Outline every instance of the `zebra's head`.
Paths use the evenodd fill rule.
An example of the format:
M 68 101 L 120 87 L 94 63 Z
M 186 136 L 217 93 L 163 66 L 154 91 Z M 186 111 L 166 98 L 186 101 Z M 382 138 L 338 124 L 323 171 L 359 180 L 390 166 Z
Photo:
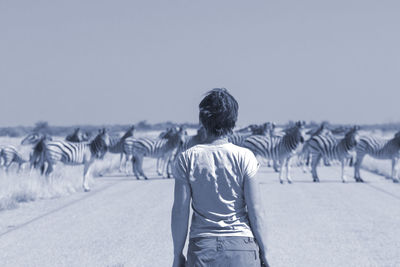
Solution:
M 400 148 L 400 131 L 398 131 L 394 136 L 394 140 L 397 141 L 397 144 Z
M 185 142 L 186 134 L 186 130 L 181 126 L 176 127 L 169 128 L 168 132 L 167 130 L 166 132 L 162 138 L 168 139 L 169 142 L 175 146 L 175 145 L 177 146 L 181 145 Z
M 267 134 L 271 136 L 274 134 L 276 128 L 276 124 L 273 122 L 267 122 L 263 124 L 263 129 L 264 127 L 265 134 Z
M 73 133 L 66 136 L 65 140 L 71 142 L 78 142 L 87 141 L 87 138 L 85 141 L 84 135 L 79 127 L 77 129 L 76 127 Z
M 106 129 L 104 128 L 100 130 L 97 136 L 90 142 L 90 148 L 93 155 L 97 158 L 102 159 L 106 153 L 111 143 L 111 140 L 109 135 Z
M 345 135 L 346 144 L 349 149 L 352 149 L 356 147 L 360 139 L 358 131 L 359 131 L 360 127 L 357 125 L 356 125 L 352 127 Z
M 305 128 L 304 130 L 305 122 L 303 121 L 297 121 L 293 126 L 288 128 L 284 130 L 286 136 L 292 138 L 292 140 L 293 140 L 298 143 L 304 143 L 305 139 Z
M 161 132 L 158 137 L 164 139 L 164 138 L 168 138 L 168 134 L 169 135 L 171 130 L 173 129 L 171 128 L 167 128 L 166 130 Z
M 253 124 L 249 126 L 249 128 L 252 134 L 255 135 L 266 135 L 271 128 L 271 123 L 268 122 L 260 125 Z
M 132 125 L 121 138 L 124 139 L 129 138 L 127 137 L 132 137 L 134 135 L 135 127 L 136 126 Z

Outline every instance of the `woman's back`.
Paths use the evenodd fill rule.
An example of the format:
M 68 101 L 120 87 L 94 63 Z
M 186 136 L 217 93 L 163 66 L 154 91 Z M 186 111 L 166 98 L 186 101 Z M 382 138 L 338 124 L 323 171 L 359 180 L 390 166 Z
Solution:
M 190 237 L 217 236 L 239 236 L 254 237 L 249 225 L 244 196 L 244 176 L 253 177 L 258 169 L 258 162 L 250 150 L 226 142 L 219 144 L 204 144 L 193 147 L 182 153 L 178 158 L 175 178 L 182 177 L 189 183 L 192 194 L 192 203 L 193 213 Z

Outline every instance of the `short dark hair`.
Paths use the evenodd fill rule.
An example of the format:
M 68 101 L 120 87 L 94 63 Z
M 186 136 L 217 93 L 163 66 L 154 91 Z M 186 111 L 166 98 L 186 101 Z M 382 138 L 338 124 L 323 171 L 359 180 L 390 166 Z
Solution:
M 232 133 L 232 129 L 234 128 L 237 120 L 239 107 L 237 102 L 233 96 L 224 88 L 215 88 L 208 92 L 199 105 L 200 112 L 199 113 L 199 119 L 201 123 L 208 132 L 216 136 L 221 136 L 226 135 Z

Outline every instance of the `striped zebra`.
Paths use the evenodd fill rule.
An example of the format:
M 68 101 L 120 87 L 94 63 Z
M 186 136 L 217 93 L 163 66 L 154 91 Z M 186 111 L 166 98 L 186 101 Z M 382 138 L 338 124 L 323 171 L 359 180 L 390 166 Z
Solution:
M 14 146 L 7 146 L 0 148 L 0 157 L 1 163 L 4 167 L 6 171 L 6 173 L 8 173 L 9 167 L 14 163 L 18 164 L 18 171 L 16 172 L 20 172 L 22 166 L 27 162 L 17 150 Z
M 36 169 L 39 168 L 39 164 L 41 161 L 42 153 L 45 147 L 45 142 L 50 141 L 52 141 L 52 137 L 48 135 L 44 135 L 39 133 L 34 133 L 30 134 L 21 141 L 21 145 L 33 145 L 33 147 L 32 151 L 29 156 L 30 170 Z
M 238 146 L 243 146 L 244 143 L 247 138 L 253 135 L 266 135 L 268 132 L 268 130 L 264 124 L 260 126 L 252 124 L 245 128 L 239 130 L 229 135 L 228 136 L 228 140 L 229 142 Z
M 314 182 L 318 182 L 320 181 L 317 174 L 317 167 L 321 158 L 328 159 L 329 161 L 336 160 L 341 161 L 341 176 L 342 182 L 346 182 L 345 171 L 344 172 L 346 160 L 352 158 L 355 152 L 355 149 L 359 139 L 358 133 L 359 127 L 355 126 L 348 131 L 342 139 L 337 139 L 334 137 L 329 135 L 325 135 L 321 133 L 312 137 L 308 143 L 308 150 L 311 156 L 311 167 L 312 177 Z
M 72 134 L 66 136 L 65 140 L 71 142 L 84 142 L 89 140 L 89 137 L 87 133 L 83 134 L 81 130 L 78 126 L 78 128 L 76 128 Z
M 129 138 L 133 137 L 135 129 L 135 126 L 132 125 L 125 133 L 122 137 L 112 138 L 110 138 L 110 144 L 108 148 L 108 151 L 109 153 L 118 154 L 120 155 L 120 160 L 119 171 L 122 172 L 123 158 L 125 154 L 124 149 L 124 144 L 126 139 Z
M 166 160 L 171 157 L 173 152 L 180 144 L 183 140 L 183 136 L 184 132 L 182 128 L 177 129 L 176 127 L 173 127 L 165 134 L 163 138 L 140 138 L 136 139 L 130 138 L 126 139 L 124 145 L 124 150 L 126 154 L 126 160 L 131 160 L 133 172 L 138 180 L 142 175 L 147 181 L 148 177 L 144 174 L 142 166 L 144 157 L 158 158 L 162 157 Z M 168 172 L 168 177 L 172 176 Z
M 91 191 L 90 190 L 87 179 L 90 171 L 90 168 L 96 159 L 102 159 L 107 151 L 110 143 L 110 139 L 108 134 L 105 129 L 101 129 L 96 137 L 92 141 L 88 142 L 75 143 L 66 141 L 53 141 L 45 142 L 42 152 L 34 151 L 38 154 L 41 154 L 40 158 L 41 162 L 40 163 L 41 173 L 49 176 L 53 171 L 55 166 L 59 161 L 67 165 L 84 165 L 83 178 L 82 186 L 85 192 Z M 47 168 L 45 168 L 45 164 L 47 164 Z
M 311 140 L 314 136 L 320 136 L 318 135 L 324 136 L 328 136 L 332 138 L 334 138 L 332 133 L 327 127 L 326 122 L 322 122 L 320 126 L 316 129 L 311 129 L 306 132 L 306 135 L 309 135 L 309 137 L 305 142 L 302 151 L 299 156 L 300 156 L 300 162 L 303 167 L 303 172 L 307 172 L 307 167 L 310 166 L 311 160 L 311 155 L 309 149 L 309 144 Z M 323 161 L 325 166 L 330 166 L 330 163 L 328 158 L 323 156 Z
M 196 145 L 201 144 L 205 142 L 207 138 L 207 133 L 204 127 L 201 126 L 197 131 L 196 135 L 190 136 L 185 136 L 184 140 L 179 148 L 178 153 L 181 152 L 182 152 Z
M 282 178 L 283 176 L 284 170 L 286 167 L 286 178 L 288 183 L 292 183 L 290 175 L 290 162 L 293 156 L 298 153 L 301 149 L 304 142 L 303 132 L 304 122 L 299 121 L 293 126 L 283 131 L 286 133 L 283 137 L 275 137 L 260 135 L 256 135 L 248 137 L 244 142 L 243 146 L 251 150 L 255 155 L 263 158 L 270 159 L 274 160 L 275 165 L 279 164 L 281 165 L 279 177 L 280 183 L 284 183 Z M 278 166 L 273 166 L 276 168 Z
M 254 135 L 263 135 L 267 133 L 272 127 L 273 123 L 269 122 L 267 122 L 265 123 L 260 125 L 254 124 L 248 125 L 247 127 L 234 131 L 237 133 L 247 133 L 251 132 Z
M 168 178 L 172 177 L 171 176 L 172 170 L 172 162 L 174 161 L 175 157 L 180 149 L 184 146 L 183 143 L 185 141 L 183 141 L 170 153 L 168 157 L 158 157 L 157 160 L 156 168 L 157 174 L 160 176 L 164 176 L 164 170 Z M 163 139 L 168 137 L 167 135 L 171 129 L 172 128 L 167 128 L 167 129 L 159 134 L 159 138 Z M 182 140 L 185 140 L 189 137 L 186 130 L 183 133 Z
M 203 144 L 206 140 L 207 138 L 207 134 L 205 128 L 201 126 L 202 127 L 198 128 L 197 132 L 195 135 L 189 136 L 187 135 L 183 136 L 183 141 L 181 142 L 173 156 L 173 161 L 172 159 L 171 163 L 175 161 L 176 156 L 180 153 L 187 150 L 188 149 L 199 144 Z
M 356 158 L 354 177 L 357 182 L 364 182 L 360 175 L 360 169 L 363 158 L 368 154 L 370 156 L 377 159 L 390 159 L 392 164 L 391 178 L 395 183 L 399 183 L 397 164 L 399 160 L 400 156 L 400 131 L 394 135 L 393 139 L 387 140 L 378 139 L 371 136 L 365 136 L 361 137 L 359 143 L 356 148 L 357 153 Z

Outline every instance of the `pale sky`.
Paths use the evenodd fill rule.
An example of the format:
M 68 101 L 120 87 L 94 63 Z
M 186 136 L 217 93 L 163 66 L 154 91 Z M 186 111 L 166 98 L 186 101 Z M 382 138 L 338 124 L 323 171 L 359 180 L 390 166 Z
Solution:
M 239 101 L 239 124 L 258 123 L 269 121 L 283 123 L 289 120 L 326 120 L 336 123 L 374 123 L 399 122 L 400 78 L 400 1 L 341 0 L 329 1 L 270 0 L 258 1 L 208 0 L 135 1 L 67 0 L 62 1 L 0 0 L 0 126 L 31 125 L 40 120 L 48 121 L 52 125 L 91 124 L 129 124 L 147 120 L 151 123 L 167 121 L 198 122 L 198 105 L 204 93 L 215 87 L 226 87 Z

